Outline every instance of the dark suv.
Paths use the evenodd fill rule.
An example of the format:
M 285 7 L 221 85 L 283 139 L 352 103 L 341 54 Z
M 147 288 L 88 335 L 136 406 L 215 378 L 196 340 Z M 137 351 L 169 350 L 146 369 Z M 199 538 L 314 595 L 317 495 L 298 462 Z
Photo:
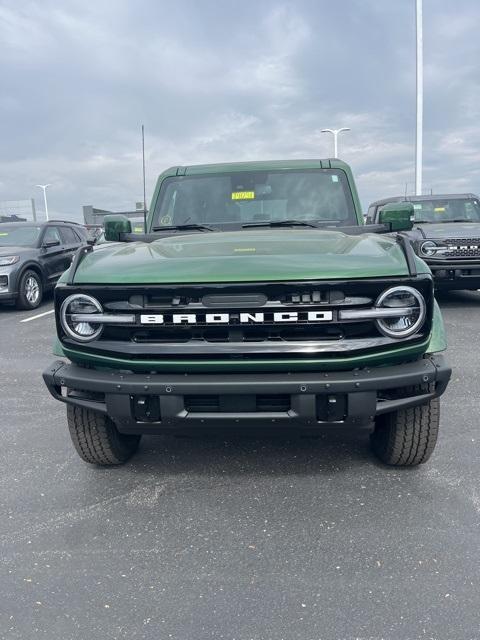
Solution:
M 0 224 L 0 302 L 16 302 L 17 307 L 23 309 L 34 309 L 41 303 L 44 292 L 54 286 L 60 276 L 70 265 L 72 257 L 79 247 L 87 244 L 87 232 L 83 226 L 74 222 L 50 221 L 45 223 L 16 222 Z
M 407 200 L 413 204 L 414 212 L 414 227 L 407 234 L 416 252 L 429 266 L 434 276 L 436 288 L 442 290 L 476 290 L 480 288 L 480 200 L 475 194 L 461 194 L 397 197 L 388 198 L 374 202 L 369 207 L 367 215 L 367 223 L 377 224 L 382 209 L 388 204 Z

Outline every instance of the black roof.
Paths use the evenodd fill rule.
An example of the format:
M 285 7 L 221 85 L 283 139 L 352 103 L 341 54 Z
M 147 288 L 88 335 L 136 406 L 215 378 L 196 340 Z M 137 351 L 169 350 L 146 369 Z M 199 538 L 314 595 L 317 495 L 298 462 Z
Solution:
M 448 199 L 452 200 L 459 199 L 473 199 L 471 198 L 480 199 L 474 193 L 464 193 L 462 194 L 441 194 L 423 195 L 397 196 L 378 200 L 370 203 L 369 207 L 373 206 L 384 205 L 393 202 L 400 202 L 404 201 L 409 202 L 418 202 L 436 200 L 444 200 Z

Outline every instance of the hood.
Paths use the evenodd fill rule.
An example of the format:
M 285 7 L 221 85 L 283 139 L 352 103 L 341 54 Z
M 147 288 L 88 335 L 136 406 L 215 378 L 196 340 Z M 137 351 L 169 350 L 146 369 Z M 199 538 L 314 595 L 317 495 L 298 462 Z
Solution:
M 451 223 L 423 224 L 415 225 L 415 228 L 420 230 L 424 237 L 430 239 L 461 238 L 476 238 L 480 237 L 480 222 L 470 222 L 466 223 Z
M 106 244 L 89 253 L 79 265 L 74 279 L 76 284 L 118 284 L 243 282 L 380 277 L 408 275 L 408 269 L 402 249 L 393 238 L 368 233 L 352 237 L 341 232 L 309 229 L 262 229 L 245 231 L 210 233 L 199 233 L 166 237 L 150 243 L 143 242 Z
M 22 255 L 30 252 L 34 249 L 32 247 L 18 246 L 8 246 L 0 245 L 0 257 L 15 255 Z

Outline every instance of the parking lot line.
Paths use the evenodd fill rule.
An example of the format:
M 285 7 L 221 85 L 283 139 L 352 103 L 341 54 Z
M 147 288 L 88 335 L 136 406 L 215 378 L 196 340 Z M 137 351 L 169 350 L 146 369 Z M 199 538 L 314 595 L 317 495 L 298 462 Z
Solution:
M 29 321 L 37 319 L 52 313 L 54 312 L 54 309 L 51 309 L 51 310 L 38 314 L 37 315 L 22 319 L 20 322 L 22 323 L 29 322 Z

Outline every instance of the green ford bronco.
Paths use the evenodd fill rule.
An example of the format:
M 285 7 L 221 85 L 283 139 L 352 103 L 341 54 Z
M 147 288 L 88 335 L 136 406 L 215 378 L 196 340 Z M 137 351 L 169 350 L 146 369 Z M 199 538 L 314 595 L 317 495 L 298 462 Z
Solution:
M 58 336 L 54 353 L 60 357 L 43 374 L 50 394 L 67 405 L 68 428 L 79 456 L 87 462 L 103 465 L 123 464 L 137 449 L 141 435 L 217 427 L 236 429 L 292 427 L 308 431 L 345 426 L 370 429 L 373 451 L 386 464 L 410 466 L 427 461 L 435 446 L 439 423 L 439 397 L 447 387 L 451 372 L 441 353 L 447 347 L 441 315 L 433 295 L 431 271 L 414 252 L 403 231 L 411 229 L 412 203 L 394 203 L 383 208 L 377 225 L 365 227 L 351 169 L 341 161 L 328 159 L 172 167 L 159 177 L 143 237 L 132 233 L 129 219 L 112 215 L 105 220 L 105 245 L 81 248 L 55 289 L 55 311 Z

